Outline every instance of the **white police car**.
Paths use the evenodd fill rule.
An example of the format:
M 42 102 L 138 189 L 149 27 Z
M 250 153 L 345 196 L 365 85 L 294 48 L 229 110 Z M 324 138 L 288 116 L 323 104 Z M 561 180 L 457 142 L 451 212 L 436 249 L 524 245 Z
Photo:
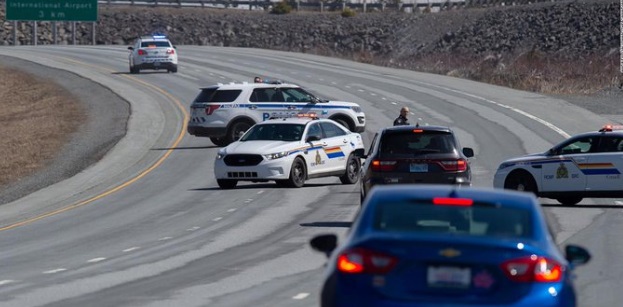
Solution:
M 247 181 L 258 182 L 275 181 L 279 186 L 302 187 L 307 179 L 321 177 L 338 176 L 343 184 L 353 184 L 358 181 L 360 173 L 360 158 L 364 151 L 361 135 L 350 131 L 332 120 L 302 117 L 271 119 L 254 125 L 237 141 L 218 151 L 214 166 L 214 171 L 219 187 L 226 189 L 234 188 L 239 181 Z
M 129 69 L 132 74 L 140 73 L 140 70 L 145 69 L 153 69 L 157 70 L 161 69 L 165 69 L 169 72 L 177 73 L 178 68 L 178 57 L 176 47 L 163 35 L 150 35 L 146 36 L 142 36 L 135 40 L 134 45 L 127 48 L 130 50 L 129 59 Z
M 621 126 L 607 125 L 598 131 L 585 133 L 573 136 L 543 153 L 533 154 L 507 160 L 501 163 L 494 177 L 494 187 L 517 190 L 530 191 L 541 197 L 552 198 L 565 205 L 574 205 L 580 202 L 584 197 L 601 198 L 608 198 L 623 197 L 623 131 Z
M 357 103 L 321 100 L 297 85 L 278 83 L 245 83 L 220 84 L 203 88 L 190 106 L 191 115 L 187 128 L 189 134 L 202 137 L 209 137 L 215 145 L 224 146 L 238 139 L 242 133 L 255 124 L 276 117 L 291 117 L 300 114 L 314 114 L 321 118 L 328 118 L 336 121 L 353 132 L 363 132 L 365 128 L 365 114 Z

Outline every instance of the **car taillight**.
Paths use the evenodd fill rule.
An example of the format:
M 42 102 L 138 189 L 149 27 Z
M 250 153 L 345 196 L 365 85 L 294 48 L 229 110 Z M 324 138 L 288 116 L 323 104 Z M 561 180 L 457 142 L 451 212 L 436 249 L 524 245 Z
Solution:
M 435 197 L 437 198 L 433 198 L 433 204 L 436 205 L 457 206 L 472 206 L 473 204 L 473 199 L 465 198 L 440 197 Z
M 562 278 L 563 268 L 559 263 L 551 259 L 545 257 L 541 257 L 534 255 L 506 261 L 501 266 L 506 276 L 510 279 L 517 282 L 559 282 Z
M 439 165 L 446 171 L 466 171 L 467 169 L 467 161 L 463 159 L 459 159 L 457 160 L 445 160 L 439 161 Z
M 173 49 L 168 49 L 166 52 L 167 55 L 170 55 L 175 54 L 175 50 Z
M 147 54 L 146 51 L 142 50 L 144 49 L 139 49 L 138 51 L 138 55 L 146 55 Z
M 337 259 L 337 268 L 340 272 L 352 274 L 364 273 L 375 274 L 384 274 L 389 272 L 397 263 L 397 258 L 386 254 L 376 252 L 361 248 L 355 248 L 342 252 Z
M 205 108 L 206 115 L 212 115 L 214 111 L 216 111 L 219 107 L 220 109 L 220 105 L 210 105 Z
M 397 161 L 389 161 L 377 160 L 373 160 L 371 166 L 373 171 L 392 171 L 396 168 Z

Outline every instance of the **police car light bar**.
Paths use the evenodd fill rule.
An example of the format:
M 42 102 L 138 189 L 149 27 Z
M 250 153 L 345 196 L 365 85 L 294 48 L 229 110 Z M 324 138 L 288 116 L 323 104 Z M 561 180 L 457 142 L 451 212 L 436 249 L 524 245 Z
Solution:
M 155 39 L 164 39 L 167 37 L 164 35 L 153 35 L 152 37 Z
M 607 124 L 609 125 L 605 125 L 598 131 L 601 132 L 611 132 L 614 130 L 623 130 L 623 125 L 613 125 Z

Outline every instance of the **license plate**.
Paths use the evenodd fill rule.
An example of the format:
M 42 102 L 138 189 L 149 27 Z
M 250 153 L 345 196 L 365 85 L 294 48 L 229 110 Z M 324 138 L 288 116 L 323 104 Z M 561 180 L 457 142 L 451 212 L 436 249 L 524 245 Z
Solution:
M 427 272 L 427 282 L 429 286 L 434 287 L 445 287 L 462 288 L 466 288 L 470 286 L 471 274 L 470 268 L 451 267 L 443 266 L 429 266 Z
M 428 172 L 428 164 L 423 164 L 411 163 L 410 166 L 410 172 Z

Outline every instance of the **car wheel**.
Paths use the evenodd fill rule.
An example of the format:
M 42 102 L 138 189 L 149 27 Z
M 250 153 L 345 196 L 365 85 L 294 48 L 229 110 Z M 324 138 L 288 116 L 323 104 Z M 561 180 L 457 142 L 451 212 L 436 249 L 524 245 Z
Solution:
M 220 138 L 212 137 L 210 139 L 214 145 L 219 146 L 223 146 L 227 145 L 226 140 L 224 138 Z
M 306 174 L 305 164 L 301 158 L 297 157 L 294 161 L 291 168 L 289 177 L 288 181 L 288 185 L 292 187 L 299 188 L 303 186 L 307 177 Z
M 516 173 L 511 173 L 505 182 L 504 188 L 507 189 L 520 191 L 531 192 L 537 194 L 537 189 L 536 184 L 534 180 L 531 175 L 526 172 L 514 172 Z
M 337 117 L 335 118 L 330 118 L 333 120 L 351 131 L 355 130 L 354 129 L 349 123 L 349 121 L 342 117 Z
M 225 179 L 217 179 L 217 183 L 221 189 L 232 189 L 236 187 L 238 181 L 237 180 Z
M 359 178 L 360 172 L 360 161 L 358 157 L 351 153 L 348 158 L 346 162 L 346 169 L 344 175 L 340 176 L 340 181 L 344 184 L 353 184 L 357 182 Z
M 177 66 L 172 66 L 174 67 L 171 67 L 168 71 L 172 73 L 177 73 L 178 69 Z
M 231 125 L 225 138 L 226 144 L 229 144 L 233 142 L 238 140 L 244 132 L 245 132 L 254 124 L 247 121 L 242 120 L 244 121 L 238 121 Z
M 563 205 L 573 206 L 574 205 L 578 204 L 584 198 L 580 197 L 560 197 L 562 198 L 557 198 L 556 200 Z

